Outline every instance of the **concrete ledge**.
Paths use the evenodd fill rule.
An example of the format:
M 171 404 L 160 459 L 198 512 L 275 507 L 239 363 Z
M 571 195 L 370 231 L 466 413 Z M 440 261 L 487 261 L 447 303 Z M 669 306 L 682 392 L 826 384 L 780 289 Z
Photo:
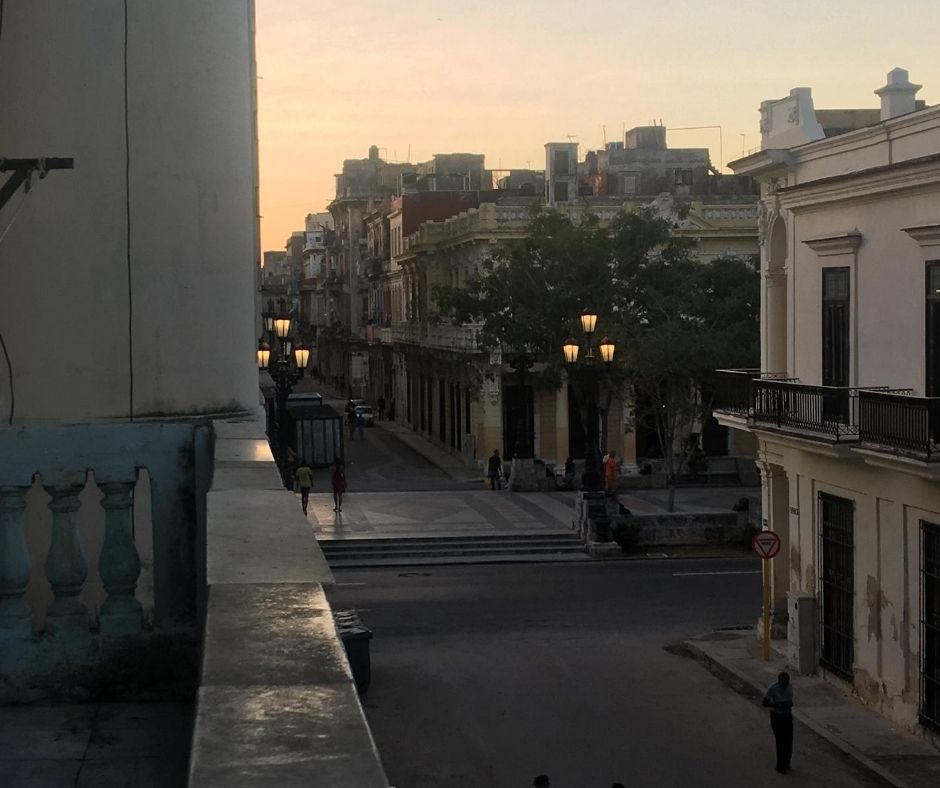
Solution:
M 385 788 L 389 785 L 364 715 L 323 588 L 333 586 L 334 578 L 295 496 L 284 489 L 258 422 L 250 423 L 216 423 L 216 466 L 213 485 L 207 497 L 207 592 L 201 676 L 191 754 L 189 784 L 201 788 L 249 788 L 256 786 L 331 788 L 338 786 Z

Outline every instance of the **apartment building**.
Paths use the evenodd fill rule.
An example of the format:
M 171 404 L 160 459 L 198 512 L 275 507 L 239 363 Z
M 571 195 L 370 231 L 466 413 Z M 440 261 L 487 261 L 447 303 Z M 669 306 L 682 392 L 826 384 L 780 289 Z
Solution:
M 935 732 L 940 729 L 940 436 L 940 107 L 925 107 L 904 69 L 894 69 L 880 89 L 881 111 L 816 111 L 809 88 L 796 88 L 786 98 L 761 104 L 762 150 L 729 166 L 759 180 L 762 292 L 761 371 L 725 371 L 720 421 L 757 437 L 767 527 L 781 536 L 782 550 L 772 563 L 774 634 L 786 638 L 791 661 L 802 673 L 820 672 L 903 726 Z

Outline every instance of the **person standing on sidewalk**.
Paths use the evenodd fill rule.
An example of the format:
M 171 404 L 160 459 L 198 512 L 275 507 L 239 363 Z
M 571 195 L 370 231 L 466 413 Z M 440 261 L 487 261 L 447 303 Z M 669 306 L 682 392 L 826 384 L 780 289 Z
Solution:
M 493 453 L 489 459 L 488 464 L 488 476 L 490 480 L 492 490 L 502 490 L 502 464 L 498 449 L 494 449 Z
M 334 502 L 334 511 L 341 512 L 342 500 L 343 495 L 346 489 L 346 480 L 343 461 L 337 457 L 335 462 L 331 478 L 331 483 Z
M 615 451 L 610 451 L 604 464 L 605 491 L 608 493 L 616 493 L 618 485 L 618 463 Z
M 793 731 L 792 709 L 793 705 L 793 690 L 788 673 L 784 671 L 779 674 L 777 682 L 771 685 L 767 690 L 763 699 L 763 706 L 771 708 L 770 718 L 776 746 L 776 772 L 785 773 L 789 770 L 792 753 Z
M 309 495 L 312 484 L 312 470 L 303 458 L 295 474 L 301 496 L 301 501 L 303 513 L 307 515 Z

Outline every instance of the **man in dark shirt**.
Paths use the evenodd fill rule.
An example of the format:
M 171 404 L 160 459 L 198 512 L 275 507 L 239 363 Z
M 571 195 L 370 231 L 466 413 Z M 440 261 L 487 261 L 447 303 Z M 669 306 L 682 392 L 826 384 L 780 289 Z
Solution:
M 788 672 L 781 672 L 778 677 L 778 681 L 769 687 L 763 699 L 763 706 L 771 708 L 771 727 L 775 738 L 776 748 L 776 770 L 781 773 L 785 773 L 789 770 L 792 753 L 793 729 L 792 707 L 793 703 L 793 690 Z
M 488 466 L 488 474 L 491 484 L 491 490 L 502 490 L 502 467 L 501 460 L 498 449 L 494 449 L 493 453 L 489 459 Z

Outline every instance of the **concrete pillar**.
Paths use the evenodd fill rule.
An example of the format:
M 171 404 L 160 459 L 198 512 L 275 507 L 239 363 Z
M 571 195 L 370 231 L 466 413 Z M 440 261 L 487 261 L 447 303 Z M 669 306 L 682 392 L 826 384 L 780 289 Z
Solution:
M 758 466 L 761 474 L 762 496 L 763 528 L 774 531 L 781 540 L 781 548 L 777 556 L 770 561 L 771 569 L 771 600 L 773 637 L 786 637 L 787 599 L 790 577 L 790 550 L 789 485 L 787 476 L 782 466 L 762 461 Z

